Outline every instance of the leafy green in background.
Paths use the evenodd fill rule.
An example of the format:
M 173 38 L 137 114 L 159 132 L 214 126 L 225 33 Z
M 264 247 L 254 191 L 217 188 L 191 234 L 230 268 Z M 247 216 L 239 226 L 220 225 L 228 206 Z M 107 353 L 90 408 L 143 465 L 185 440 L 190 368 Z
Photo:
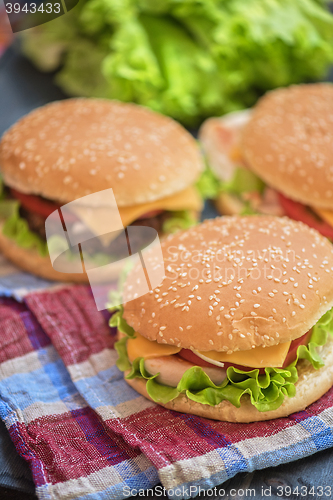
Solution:
M 67 14 L 52 21 L 23 33 L 22 50 L 41 69 L 47 71 L 58 69 L 55 81 L 70 95 L 97 96 L 137 102 L 174 117 L 188 125 L 194 125 L 207 116 L 220 114 L 252 105 L 262 92 L 275 87 L 322 78 L 333 59 L 333 18 L 322 1 L 316 0 L 80 0 L 79 4 Z

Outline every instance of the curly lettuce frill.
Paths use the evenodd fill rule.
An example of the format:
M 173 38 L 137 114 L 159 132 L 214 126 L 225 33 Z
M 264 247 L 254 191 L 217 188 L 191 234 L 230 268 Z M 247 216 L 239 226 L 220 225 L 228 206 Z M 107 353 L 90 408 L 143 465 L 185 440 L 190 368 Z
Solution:
M 241 399 L 244 394 L 248 394 L 252 403 L 259 412 L 271 411 L 280 407 L 285 397 L 294 397 L 296 392 L 295 384 L 299 378 L 296 365 L 299 359 L 307 359 L 316 370 L 325 365 L 316 348 L 326 344 L 329 334 L 333 336 L 333 309 L 331 309 L 314 326 L 308 346 L 302 345 L 298 347 L 296 360 L 285 368 L 265 368 L 265 374 L 260 374 L 258 368 L 250 371 L 244 371 L 231 366 L 227 370 L 227 376 L 221 385 L 215 385 L 201 367 L 195 365 L 186 371 L 176 388 L 160 384 L 155 380 L 158 375 L 152 376 L 145 370 L 144 358 L 136 358 L 131 365 L 128 359 L 126 345 L 127 340 L 126 336 L 116 343 L 116 347 L 119 357 L 117 364 L 118 368 L 123 371 L 131 370 L 126 379 L 141 378 L 147 381 L 146 388 L 149 395 L 155 402 L 164 404 L 176 398 L 180 393 L 185 393 L 188 398 L 194 401 L 212 406 L 216 406 L 224 400 L 228 401 L 238 408 L 241 404 Z M 111 325 L 116 326 L 123 333 L 132 338 L 135 334 L 133 328 L 129 327 L 122 316 L 122 308 L 111 319 Z

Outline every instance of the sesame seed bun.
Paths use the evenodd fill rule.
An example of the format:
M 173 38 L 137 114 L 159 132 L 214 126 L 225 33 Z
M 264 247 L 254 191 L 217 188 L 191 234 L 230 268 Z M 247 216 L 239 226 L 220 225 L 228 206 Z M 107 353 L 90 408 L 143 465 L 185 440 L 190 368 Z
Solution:
M 108 100 L 79 98 L 55 102 L 35 110 L 20 120 L 5 133 L 0 144 L 0 162 L 2 175 L 6 184 L 24 193 L 40 195 L 44 197 L 66 203 L 89 194 L 109 188 L 113 188 L 118 206 L 125 206 L 154 201 L 182 191 L 195 181 L 203 168 L 203 164 L 199 150 L 193 137 L 180 125 L 170 118 L 159 114 L 137 105 Z
M 319 84 L 293 86 L 275 90 L 266 94 L 255 107 L 250 119 L 243 132 L 242 151 L 248 166 L 268 184 L 294 200 L 320 208 L 333 209 L 333 85 L 328 83 L 317 83 Z
M 249 395 L 244 395 L 241 400 L 241 407 L 237 408 L 226 400 L 215 406 L 211 406 L 198 403 L 191 400 L 183 393 L 173 400 L 166 404 L 160 405 L 175 411 L 183 412 L 221 421 L 244 423 L 274 419 L 288 416 L 293 413 L 301 411 L 317 400 L 331 388 L 333 383 L 333 342 L 331 338 L 322 348 L 320 354 L 325 364 L 325 366 L 318 370 L 314 369 L 308 361 L 304 360 L 300 360 L 297 365 L 299 379 L 295 384 L 296 390 L 296 394 L 293 398 L 285 397 L 284 401 L 278 409 L 266 412 L 260 412 L 251 404 Z M 125 379 L 127 383 L 146 398 L 151 399 L 148 394 L 146 388 L 146 380 L 136 378 L 134 379 Z
M 208 220 L 195 227 L 168 237 L 162 244 L 166 275 L 159 287 L 143 297 L 134 298 L 130 283 L 139 276 L 139 270 L 134 270 L 124 287 L 127 302 L 124 307 L 124 318 L 138 333 L 151 340 L 184 348 L 202 351 L 245 351 L 258 346 L 270 346 L 296 339 L 306 333 L 333 305 L 333 247 L 328 240 L 303 224 L 288 219 L 271 216 L 234 216 Z

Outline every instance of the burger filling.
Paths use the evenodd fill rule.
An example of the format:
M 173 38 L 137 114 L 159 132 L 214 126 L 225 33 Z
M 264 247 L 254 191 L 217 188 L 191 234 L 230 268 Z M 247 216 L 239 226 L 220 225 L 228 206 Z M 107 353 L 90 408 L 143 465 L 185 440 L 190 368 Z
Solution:
M 240 351 L 229 354 L 224 352 L 208 351 L 202 352 L 150 341 L 129 327 L 122 316 L 122 308 L 113 314 L 110 325 L 117 326 L 121 338 L 115 345 L 119 355 L 117 366 L 124 371 L 129 371 L 127 378 L 142 378 L 146 380 L 147 392 L 154 401 L 161 403 L 167 403 L 182 393 L 186 393 L 187 397 L 202 404 L 214 406 L 226 399 L 238 408 L 241 404 L 241 398 L 246 394 L 250 397 L 251 403 L 260 411 L 276 410 L 282 403 L 285 397 L 293 397 L 296 392 L 295 384 L 298 379 L 298 363 L 310 362 L 316 370 L 325 365 L 319 353 L 321 348 L 328 340 L 329 334 L 333 337 L 333 309 L 327 312 L 310 331 L 299 338 L 292 341 L 269 347 L 257 347 L 247 351 Z
M 45 219 L 61 207 L 60 203 L 39 196 L 26 194 L 0 184 L 0 219 L 3 223 L 2 231 L 8 237 L 14 240 L 20 246 L 27 248 L 36 248 L 41 255 L 47 255 L 47 250 L 45 228 Z M 180 193 L 158 201 L 129 207 L 118 207 L 124 227 L 131 225 L 140 226 L 148 226 L 154 228 L 159 234 L 172 232 L 178 229 L 184 229 L 195 224 L 198 214 L 202 208 L 202 201 L 195 187 L 190 187 Z M 91 232 L 91 238 L 85 243 L 85 250 L 90 256 L 98 258 L 112 254 L 121 259 L 128 254 L 128 247 L 122 236 L 114 239 L 108 235 L 98 236 L 87 216 L 81 210 L 80 214 L 73 214 L 73 222 L 83 226 Z M 135 246 L 140 246 L 140 241 L 134 241 Z M 63 243 L 66 248 L 67 243 L 64 239 Z M 137 238 L 141 235 L 135 232 Z
M 211 170 L 205 172 L 205 181 L 201 186 L 209 198 L 217 199 L 218 208 L 226 215 L 264 214 L 281 216 L 285 215 L 292 219 L 302 222 L 315 229 L 323 235 L 333 241 L 333 211 L 325 210 L 307 206 L 301 203 L 293 201 L 281 193 L 268 186 L 252 172 L 248 168 L 242 155 L 240 143 L 242 129 L 249 119 L 250 115 L 248 110 L 227 116 L 223 120 L 217 119 L 211 132 L 214 141 L 214 147 L 219 151 L 214 153 L 216 157 L 211 157 L 212 163 L 216 163 L 216 172 L 222 179 L 227 175 L 228 180 L 222 181 L 218 179 Z M 209 155 L 213 154 L 208 151 Z

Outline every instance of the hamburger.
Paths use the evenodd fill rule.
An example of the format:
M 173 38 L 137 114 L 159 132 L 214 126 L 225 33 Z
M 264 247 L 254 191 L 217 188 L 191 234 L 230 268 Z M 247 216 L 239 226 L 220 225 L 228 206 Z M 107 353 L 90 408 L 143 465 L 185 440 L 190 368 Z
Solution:
M 144 396 L 169 409 L 224 421 L 247 422 L 278 418 L 302 410 L 321 397 L 333 384 L 333 286 L 333 245 L 316 231 L 285 217 L 267 216 L 226 216 L 209 220 L 197 226 L 168 237 L 162 244 L 166 274 L 160 285 L 144 296 L 133 298 L 135 291 L 128 285 L 138 277 L 136 268 L 129 274 L 124 289 L 125 303 L 111 316 L 111 326 L 118 326 L 119 340 L 116 345 L 119 354 L 118 367 L 125 372 L 125 381 Z
M 210 167 L 220 182 L 216 191 L 217 207 L 220 212 L 226 214 L 259 213 L 275 215 L 286 215 L 295 220 L 301 221 L 316 229 L 325 236 L 333 241 L 333 85 L 328 83 L 318 83 L 277 89 L 266 94 L 253 109 L 232 113 L 221 118 L 211 118 L 204 123 L 199 134 Z
M 63 205 L 97 192 L 112 188 L 123 226 L 136 225 L 154 227 L 161 235 L 180 227 L 187 227 L 196 221 L 202 208 L 202 201 L 194 185 L 202 170 L 202 159 L 195 140 L 183 127 L 171 119 L 137 105 L 108 100 L 79 98 L 55 102 L 35 110 L 20 120 L 5 133 L 0 144 L 0 167 L 3 185 L 0 206 L 0 250 L 19 267 L 43 277 L 56 280 L 87 281 L 86 273 L 73 273 L 73 261 L 69 258 L 67 272 L 58 272 L 52 267 L 46 245 L 45 220 Z M 91 206 L 82 207 L 73 214 L 75 223 L 81 223 L 91 232 L 90 247 L 91 265 L 101 265 L 115 249 L 115 236 L 103 234 L 103 223 L 111 215 L 106 205 L 92 207 L 98 210 L 98 217 L 91 218 Z M 124 249 L 123 238 L 118 239 L 120 257 Z M 64 240 L 55 242 L 57 246 L 67 248 Z

